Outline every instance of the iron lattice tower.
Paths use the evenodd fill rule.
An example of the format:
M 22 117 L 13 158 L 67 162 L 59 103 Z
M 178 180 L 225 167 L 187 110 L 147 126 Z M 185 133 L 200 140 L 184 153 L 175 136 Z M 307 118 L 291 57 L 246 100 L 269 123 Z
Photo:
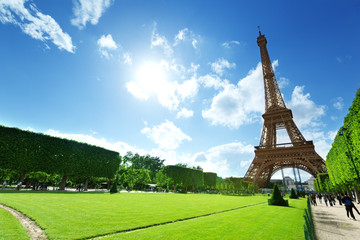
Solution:
M 314 146 L 312 141 L 306 141 L 293 120 L 292 111 L 286 107 L 277 83 L 268 52 L 266 47 L 267 41 L 264 35 L 259 31 L 259 36 L 256 40 L 260 50 L 263 74 L 265 95 L 265 112 L 262 116 L 264 121 L 260 143 L 260 145 L 255 147 L 255 157 L 245 175 L 244 180 L 253 182 L 260 187 L 265 187 L 270 181 L 271 176 L 277 171 L 283 168 L 290 167 L 294 167 L 305 171 L 316 177 L 318 173 L 326 172 L 325 162 L 315 151 Z M 276 139 L 276 131 L 282 129 L 286 129 L 288 136 L 292 143 L 277 144 Z

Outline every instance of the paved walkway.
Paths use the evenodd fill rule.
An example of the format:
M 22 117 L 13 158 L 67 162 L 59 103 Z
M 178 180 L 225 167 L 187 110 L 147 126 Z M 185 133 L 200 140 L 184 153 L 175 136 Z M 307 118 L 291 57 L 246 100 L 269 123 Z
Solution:
M 346 211 L 344 205 L 339 205 L 337 200 L 336 205 L 332 207 L 328 206 L 328 208 L 323 201 L 322 205 L 317 198 L 317 206 L 312 206 L 313 219 L 314 221 L 317 239 L 320 240 L 356 240 L 360 239 L 360 217 L 354 209 L 354 215 L 357 221 L 352 220 L 347 218 Z M 354 204 L 360 212 L 360 204 Z

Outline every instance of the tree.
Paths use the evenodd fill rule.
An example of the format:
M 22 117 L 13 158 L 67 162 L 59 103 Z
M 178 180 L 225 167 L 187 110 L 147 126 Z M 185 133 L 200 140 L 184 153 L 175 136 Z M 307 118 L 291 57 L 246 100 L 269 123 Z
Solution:
M 344 120 L 344 124 L 339 130 L 335 138 L 331 148 L 326 158 L 326 164 L 329 176 L 329 183 L 331 184 L 330 188 L 336 187 L 334 189 L 353 187 L 359 198 L 360 197 L 357 190 L 357 185 L 359 184 L 360 180 L 358 176 L 360 169 L 360 89 L 358 89 L 354 100 Z M 318 186 L 321 188 L 320 191 L 324 191 L 324 186 Z M 321 182 L 322 185 L 325 183 Z
M 116 178 L 114 182 L 113 180 L 113 183 L 110 189 L 110 193 L 113 193 L 111 194 L 119 192 L 117 188 L 118 180 L 118 178 Z
M 121 176 L 120 181 L 128 186 L 129 189 L 138 189 L 142 190 L 145 188 L 146 184 L 150 183 L 151 180 L 149 174 L 149 170 L 141 169 L 135 169 L 131 167 L 124 171 L 123 174 Z
M 151 179 L 155 179 L 156 173 L 160 171 L 163 168 L 164 164 L 164 160 L 162 160 L 158 157 L 153 157 L 149 155 L 142 156 L 137 153 L 133 154 L 132 152 L 127 152 L 127 153 L 124 157 L 124 162 L 129 163 L 130 166 L 135 169 L 142 169 L 149 170 L 150 177 Z
M 160 170 L 156 175 L 155 180 L 156 183 L 159 187 L 167 189 L 167 187 L 171 184 L 173 184 L 171 180 L 171 178 L 167 177 L 168 176 L 164 173 L 164 169 Z
M 329 178 L 329 174 L 327 173 L 319 173 L 317 176 L 316 181 L 318 185 L 319 191 L 323 193 L 332 191 L 331 190 L 331 186 Z

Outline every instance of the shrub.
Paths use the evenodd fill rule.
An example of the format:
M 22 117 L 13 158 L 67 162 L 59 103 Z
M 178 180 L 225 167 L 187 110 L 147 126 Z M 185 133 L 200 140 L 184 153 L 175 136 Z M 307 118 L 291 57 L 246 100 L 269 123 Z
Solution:
M 292 199 L 298 199 L 298 195 L 296 194 L 294 189 L 292 187 L 290 197 Z
M 117 183 L 118 182 L 114 181 L 110 189 L 110 193 L 117 193 L 118 191 L 117 187 Z
M 279 189 L 275 183 L 273 190 L 273 192 L 270 199 L 268 200 L 268 204 L 271 205 L 284 206 L 288 206 L 288 201 L 283 199 L 283 197 L 282 197 Z

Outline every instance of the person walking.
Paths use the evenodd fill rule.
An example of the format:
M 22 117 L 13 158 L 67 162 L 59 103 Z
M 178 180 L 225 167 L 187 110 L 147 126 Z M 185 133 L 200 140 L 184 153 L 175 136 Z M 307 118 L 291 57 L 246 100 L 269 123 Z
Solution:
M 352 218 L 355 222 L 356 220 L 356 219 L 353 213 L 353 210 L 352 209 L 354 205 L 353 206 L 352 199 L 347 195 L 343 195 L 342 202 L 344 203 L 347 215 L 348 218 L 350 219 Z M 351 217 L 351 218 L 349 217 L 349 213 Z
M 337 200 L 339 201 L 339 205 L 343 205 L 342 204 L 341 198 L 342 199 L 340 194 L 337 195 Z
M 323 198 L 326 205 L 327 206 L 328 206 L 327 201 L 327 197 L 324 193 Z
M 319 192 L 318 196 L 320 204 L 322 204 L 322 196 Z
M 356 211 L 360 216 L 360 213 L 356 207 L 353 202 L 351 202 L 352 206 Z
M 22 182 L 20 181 L 17 185 L 16 189 L 19 190 L 20 190 L 22 186 Z
M 6 190 L 5 189 L 7 183 L 5 179 L 2 186 L 2 190 Z
M 314 193 L 310 195 L 311 203 L 312 205 L 317 206 L 316 199 L 316 194 Z

